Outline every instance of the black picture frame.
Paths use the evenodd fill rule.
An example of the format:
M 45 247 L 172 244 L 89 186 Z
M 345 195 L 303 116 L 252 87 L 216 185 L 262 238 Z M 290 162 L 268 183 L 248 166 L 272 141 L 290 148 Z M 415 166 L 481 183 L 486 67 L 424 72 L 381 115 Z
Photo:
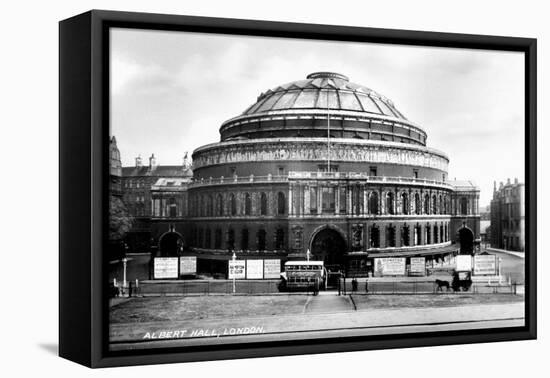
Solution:
M 536 219 L 537 208 L 536 181 L 536 141 L 537 39 L 460 34 L 275 22 L 92 10 L 59 23 L 59 144 L 60 169 L 59 282 L 59 356 L 90 367 L 100 367 L 288 355 L 427 346 L 535 339 L 537 334 L 536 301 Z M 525 327 L 440 332 L 360 337 L 347 337 L 297 341 L 274 341 L 250 344 L 149 350 L 137 352 L 109 352 L 107 346 L 108 327 L 107 280 L 103 279 L 106 267 L 103 254 L 107 231 L 109 131 L 109 45 L 108 32 L 111 27 L 198 32 L 276 37 L 443 47 L 452 47 L 523 52 L 525 56 L 525 109 L 526 251 L 525 264 L 526 270 Z

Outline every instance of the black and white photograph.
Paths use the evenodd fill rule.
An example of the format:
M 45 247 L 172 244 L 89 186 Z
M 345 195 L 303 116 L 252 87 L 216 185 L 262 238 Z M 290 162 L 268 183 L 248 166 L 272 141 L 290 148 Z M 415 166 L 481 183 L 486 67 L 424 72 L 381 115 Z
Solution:
M 526 246 L 525 53 L 492 50 L 139 29 L 118 27 L 109 29 L 109 237 L 104 280 L 108 287 L 108 349 L 114 352 L 198 346 L 353 337 L 514 328 L 526 326 Z

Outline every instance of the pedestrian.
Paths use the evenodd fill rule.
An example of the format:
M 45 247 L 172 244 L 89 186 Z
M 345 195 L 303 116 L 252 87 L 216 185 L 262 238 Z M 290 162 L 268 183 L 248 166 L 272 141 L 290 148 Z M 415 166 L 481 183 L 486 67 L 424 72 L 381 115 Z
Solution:
M 368 278 L 366 278 L 365 283 L 365 292 L 367 293 L 369 292 L 368 285 Z
M 356 278 L 353 278 L 352 283 L 352 292 L 356 292 L 358 287 L 358 282 Z

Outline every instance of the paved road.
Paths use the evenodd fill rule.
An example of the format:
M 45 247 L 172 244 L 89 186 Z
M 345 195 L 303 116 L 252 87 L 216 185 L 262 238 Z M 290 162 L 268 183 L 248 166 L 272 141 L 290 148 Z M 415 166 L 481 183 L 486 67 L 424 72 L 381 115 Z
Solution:
M 475 305 L 439 308 L 415 308 L 343 312 L 327 314 L 310 314 L 224 319 L 206 319 L 201 321 L 199 329 L 195 321 L 137 323 L 112 325 L 110 330 L 111 350 L 137 349 L 146 348 L 263 341 L 268 340 L 294 340 L 304 338 L 334 337 L 414 332 L 491 328 L 496 326 L 503 327 L 520 326 L 524 324 L 524 303 L 506 303 L 504 304 Z
M 341 296 L 335 295 L 331 292 L 320 292 L 320 295 L 314 296 L 309 297 L 307 303 L 305 307 L 305 313 L 309 314 L 314 313 L 329 313 L 338 312 L 353 311 L 354 307 L 353 303 L 348 296 Z
M 518 283 L 523 284 L 525 280 L 525 259 L 521 257 L 506 253 L 490 251 L 491 254 L 495 254 L 499 258 L 501 259 L 501 274 L 506 278 L 510 276 L 512 281 Z

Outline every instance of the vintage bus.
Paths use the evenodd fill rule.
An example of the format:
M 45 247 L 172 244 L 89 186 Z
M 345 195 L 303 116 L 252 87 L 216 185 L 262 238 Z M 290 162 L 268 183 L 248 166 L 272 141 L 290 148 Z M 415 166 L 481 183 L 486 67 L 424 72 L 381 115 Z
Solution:
M 281 290 L 323 290 L 326 288 L 327 272 L 322 261 L 287 261 L 284 266 L 284 272 L 280 274 L 282 279 L 281 286 Z

